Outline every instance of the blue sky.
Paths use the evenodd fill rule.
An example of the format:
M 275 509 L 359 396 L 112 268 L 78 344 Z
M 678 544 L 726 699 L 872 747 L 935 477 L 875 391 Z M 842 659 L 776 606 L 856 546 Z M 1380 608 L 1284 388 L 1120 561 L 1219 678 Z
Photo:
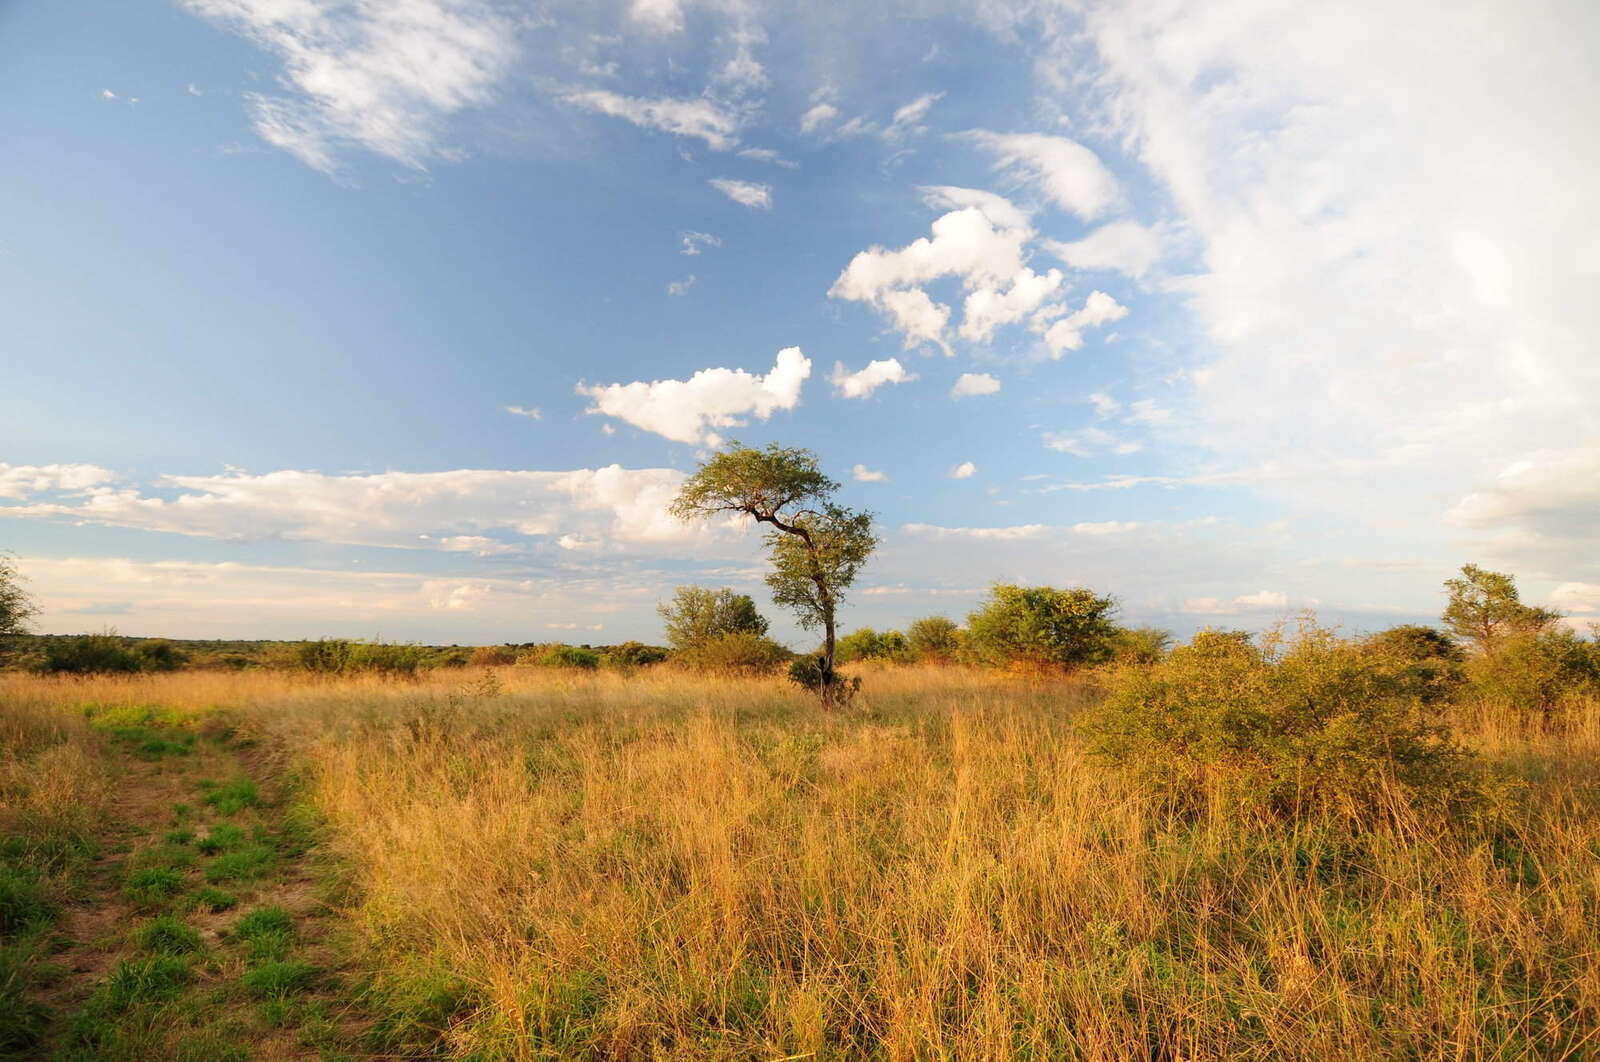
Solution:
M 678 479 L 723 438 L 813 447 L 853 503 L 878 513 L 885 541 L 849 605 L 846 627 L 966 612 L 994 579 L 1086 585 L 1118 596 L 1128 622 L 1259 627 L 1305 607 L 1358 629 L 1437 614 L 1440 581 L 1468 559 L 1516 571 L 1529 597 L 1600 618 L 1597 318 L 1600 12 L 1581 2 L 1452 8 L 1358 2 L 1308 16 L 1299 5 L 1119 3 L 837 6 L 817 12 L 751 2 L 498 3 L 487 0 L 235 0 L 65 5 L 23 1 L 0 11 L 0 126 L 6 388 L 0 389 L 0 546 L 16 552 L 51 632 L 102 628 L 177 636 L 375 636 L 446 642 L 658 638 L 654 603 L 682 581 L 734 585 L 763 597 L 755 536 L 739 528 L 683 528 L 662 512 Z

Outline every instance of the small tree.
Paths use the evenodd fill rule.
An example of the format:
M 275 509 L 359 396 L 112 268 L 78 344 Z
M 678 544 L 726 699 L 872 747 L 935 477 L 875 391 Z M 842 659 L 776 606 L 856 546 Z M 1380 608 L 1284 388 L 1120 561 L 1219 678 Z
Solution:
M 672 600 L 658 605 L 658 611 L 665 624 L 668 643 L 676 650 L 691 650 L 725 634 L 742 633 L 764 635 L 768 629 L 768 621 L 758 613 L 753 599 L 730 588 L 713 589 L 695 586 L 680 586 L 675 590 Z
M 1472 563 L 1461 568 L 1461 577 L 1447 580 L 1444 584 L 1449 596 L 1442 618 L 1446 631 L 1484 654 L 1493 653 L 1507 635 L 1539 633 L 1560 618 L 1560 614 L 1550 610 L 1522 604 L 1512 575 L 1482 569 Z
M 943 616 L 931 616 L 914 620 L 908 629 L 907 636 L 912 655 L 920 661 L 950 662 L 961 648 L 961 632 L 954 622 Z
M 0 553 L 0 636 L 26 634 L 28 629 L 28 622 L 38 611 L 32 600 L 21 586 L 22 577 L 15 564 L 14 559 L 10 554 Z
M 1082 588 L 1025 587 L 996 583 L 986 604 L 968 616 L 967 644 L 979 659 L 993 666 L 1020 664 L 1035 667 L 1073 668 L 1100 663 L 1109 658 L 1117 628 L 1110 618 L 1116 608 L 1115 601 Z
M 840 485 L 821 472 L 814 452 L 770 445 L 764 450 L 733 445 L 711 457 L 683 484 L 671 510 L 680 519 L 695 519 L 737 512 L 771 528 L 765 540 L 773 570 L 766 578 L 776 603 L 793 611 L 804 629 L 823 628 L 824 638 L 816 679 L 817 691 L 826 704 L 836 704 L 843 694 L 834 666 L 836 646 L 836 611 L 859 570 L 877 544 L 870 513 L 852 511 L 830 501 Z

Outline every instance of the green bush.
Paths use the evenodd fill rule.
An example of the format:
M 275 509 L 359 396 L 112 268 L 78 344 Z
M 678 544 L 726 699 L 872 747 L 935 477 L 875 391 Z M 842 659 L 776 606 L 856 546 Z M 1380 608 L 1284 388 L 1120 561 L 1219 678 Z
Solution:
M 902 663 L 912 660 L 912 652 L 908 640 L 901 632 L 892 630 L 880 633 L 870 628 L 861 628 L 841 638 L 836 648 L 836 659 L 840 664 L 863 660 L 881 660 Z
M 824 657 L 820 654 L 806 654 L 795 657 L 791 662 L 786 674 L 789 680 L 814 694 L 822 695 L 825 685 Z M 835 672 L 830 695 L 831 703 L 837 707 L 846 707 L 860 690 L 862 684 L 860 676 L 845 677 Z
M 709 639 L 691 648 L 677 652 L 673 658 L 676 664 L 695 671 L 723 674 L 774 674 L 793 658 L 793 653 L 782 645 L 764 636 L 749 632 L 733 632 Z
M 990 666 L 1041 669 L 1070 669 L 1102 663 L 1110 658 L 1117 629 L 1110 618 L 1116 606 L 1110 597 L 1100 597 L 1083 588 L 1062 589 L 995 584 L 988 600 L 968 617 L 966 646 L 975 659 Z
M 962 630 L 952 621 L 943 616 L 930 616 L 914 620 L 907 630 L 907 639 L 912 657 L 921 662 L 946 663 L 953 661 L 961 652 L 963 640 Z
M 1326 815 L 1368 821 L 1388 809 L 1397 790 L 1414 806 L 1463 810 L 1480 805 L 1485 789 L 1472 755 L 1459 746 L 1405 673 L 1374 658 L 1367 648 L 1307 623 L 1291 638 L 1270 637 L 1262 648 L 1233 633 L 1203 632 L 1150 668 L 1122 668 L 1113 674 L 1108 700 L 1086 721 L 1097 752 L 1129 767 L 1143 784 L 1188 810 L 1210 805 L 1278 819 Z
M 1119 664 L 1142 666 L 1152 665 L 1163 659 L 1172 646 L 1172 635 L 1168 631 L 1156 628 L 1119 628 L 1111 636 L 1109 646 L 1112 660 Z
M 164 639 L 149 639 L 138 642 L 132 649 L 141 662 L 141 670 L 161 672 L 169 672 L 178 670 L 188 662 L 188 657 L 171 642 Z
M 668 659 L 670 652 L 665 648 L 648 645 L 635 641 L 629 641 L 606 649 L 601 656 L 602 666 L 623 670 L 631 670 L 660 663 Z
M 40 667 L 43 672 L 57 674 L 133 674 L 145 669 L 145 659 L 124 639 L 112 632 L 49 639 L 44 647 L 44 659 Z
M 696 648 L 727 634 L 744 633 L 760 636 L 767 633 L 768 621 L 759 614 L 752 598 L 726 587 L 717 589 L 694 586 L 676 587 L 672 601 L 658 604 L 658 612 L 663 620 L 669 644 L 678 651 Z
M 560 643 L 555 643 L 536 647 L 522 654 L 519 663 L 542 667 L 588 670 L 598 669 L 600 662 L 599 654 L 591 650 Z
M 314 674 L 331 675 L 371 673 L 387 677 L 413 678 L 431 662 L 427 648 L 418 645 L 355 641 L 325 638 L 301 643 L 294 647 L 291 658 L 295 667 Z
M 1527 713 L 1550 714 L 1571 703 L 1600 694 L 1600 642 L 1584 640 L 1568 629 L 1556 628 L 1533 634 L 1507 636 L 1497 643 L 1496 652 L 1476 654 L 1465 662 L 1466 693 L 1481 703 L 1504 705 Z
M 1428 702 L 1442 701 L 1455 692 L 1463 682 L 1465 654 L 1457 643 L 1442 631 L 1424 625 L 1400 625 L 1370 635 L 1361 644 L 1376 666 L 1392 668 L 1409 691 Z

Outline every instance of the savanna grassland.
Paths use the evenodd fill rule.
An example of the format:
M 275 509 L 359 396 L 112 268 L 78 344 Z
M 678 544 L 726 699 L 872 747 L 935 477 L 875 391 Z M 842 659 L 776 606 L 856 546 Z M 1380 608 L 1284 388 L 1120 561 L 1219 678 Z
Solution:
M 832 711 L 782 679 L 506 667 L 428 672 L 415 682 L 271 672 L 149 674 L 119 679 L 0 675 L 0 797 L 6 834 L 0 1022 L 16 1057 L 624 1059 L 1578 1059 L 1600 1054 L 1600 704 L 1580 699 L 1554 715 L 1462 697 L 1438 709 L 1455 739 L 1429 731 L 1421 772 L 1360 767 L 1358 782 L 1316 796 L 1291 773 L 1266 782 L 1224 757 L 1172 783 L 1182 765 L 1109 756 L 1091 723 L 1127 689 L 1107 677 L 1043 678 L 953 666 L 860 666 L 865 686 L 850 706 Z M 255 878 L 208 881 L 224 851 L 197 847 L 228 824 L 261 861 Z M 115 890 L 126 916 L 86 944 L 71 926 Z M 144 903 L 128 893 L 138 868 L 170 866 L 163 895 Z M 161 778 L 187 811 L 153 810 L 128 794 Z M 226 815 L 207 795 L 230 784 L 251 786 L 259 802 Z M 1353 763 L 1350 742 L 1311 748 L 1335 776 Z M 1234 694 L 1260 683 L 1263 671 L 1215 672 Z M 1371 694 L 1339 671 L 1328 696 Z M 1430 800 L 1428 786 L 1448 775 L 1456 800 Z

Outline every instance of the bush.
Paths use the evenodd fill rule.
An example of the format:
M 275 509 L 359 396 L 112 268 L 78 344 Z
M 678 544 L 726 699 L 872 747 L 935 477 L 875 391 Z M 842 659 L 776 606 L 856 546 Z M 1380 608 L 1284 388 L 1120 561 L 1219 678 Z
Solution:
M 145 661 L 124 639 L 111 632 L 49 639 L 44 648 L 44 659 L 41 670 L 47 673 L 64 674 L 133 674 L 144 669 Z
M 705 672 L 731 674 L 773 674 L 788 663 L 795 655 L 783 646 L 764 636 L 748 632 L 736 632 L 722 635 L 675 654 L 674 661 L 690 669 Z
M 752 598 L 728 588 L 713 589 L 693 586 L 681 586 L 676 589 L 672 601 L 658 604 L 658 611 L 665 625 L 668 643 L 676 650 L 692 649 L 728 634 L 766 635 L 769 622 L 759 614 Z
M 386 677 L 412 678 L 428 663 L 428 650 L 423 646 L 374 642 L 356 642 L 343 639 L 325 639 L 300 643 L 294 648 L 292 657 L 294 664 L 302 670 L 321 675 L 339 675 L 367 672 Z
M 599 654 L 591 650 L 559 643 L 536 647 L 522 654 L 518 662 L 542 667 L 590 670 L 598 668 L 600 661 Z
M 1558 628 L 1539 633 L 1504 637 L 1494 652 L 1475 655 L 1465 663 L 1466 692 L 1480 702 L 1510 706 L 1529 713 L 1551 714 L 1570 703 L 1589 696 L 1600 695 L 1600 643 L 1583 640 L 1570 630 Z
M 470 659 L 471 666 L 482 667 L 490 667 L 514 665 L 517 661 L 517 653 L 515 649 L 506 645 L 480 647 L 473 650 Z
M 863 660 L 874 659 L 896 662 L 909 662 L 912 656 L 910 646 L 906 637 L 898 631 L 877 632 L 870 628 L 861 628 L 840 639 L 836 649 L 836 660 L 841 663 Z
M 1459 688 L 1465 677 L 1463 665 L 1465 654 L 1457 643 L 1442 631 L 1424 625 L 1401 625 L 1381 631 L 1366 638 L 1362 644 L 1376 666 L 1391 668 L 1409 692 L 1430 703 L 1444 700 Z
M 990 666 L 1067 669 L 1101 663 L 1110 658 L 1117 629 L 1110 619 L 1116 604 L 1108 597 L 1099 597 L 1084 588 L 1062 589 L 995 584 L 988 601 L 968 617 L 967 649 L 977 660 Z
M 961 650 L 963 639 L 962 632 L 954 622 L 943 616 L 932 616 L 914 620 L 907 631 L 907 639 L 911 655 L 918 661 L 926 662 L 947 663 L 954 660 Z
M 1172 636 L 1168 631 L 1156 628 L 1117 628 L 1111 637 L 1109 646 L 1112 660 L 1119 664 L 1139 666 L 1150 666 L 1162 660 L 1171 648 Z
M 820 654 L 807 654 L 796 657 L 790 664 L 787 674 L 789 680 L 819 696 L 824 696 L 826 684 L 825 680 L 824 657 Z M 846 707 L 862 687 L 860 676 L 846 677 L 835 672 L 831 691 L 826 691 L 826 699 L 834 707 Z
M 1188 811 L 1209 803 L 1277 819 L 1324 815 L 1369 821 L 1387 809 L 1396 788 L 1415 806 L 1462 810 L 1481 803 L 1483 782 L 1470 753 L 1457 744 L 1402 672 L 1375 659 L 1364 645 L 1339 639 L 1307 622 L 1292 639 L 1273 636 L 1260 648 L 1234 633 L 1203 632 L 1150 668 L 1123 668 L 1114 674 L 1108 699 L 1087 722 L 1095 751 L 1131 768 L 1143 783 Z
M 141 662 L 141 670 L 163 672 L 177 671 L 188 661 L 188 657 L 169 641 L 164 639 L 148 639 L 137 643 L 132 650 Z
M 604 666 L 623 670 L 631 670 L 663 662 L 671 655 L 668 650 L 660 647 L 647 645 L 636 641 L 630 641 L 606 649 L 601 656 L 601 661 Z

